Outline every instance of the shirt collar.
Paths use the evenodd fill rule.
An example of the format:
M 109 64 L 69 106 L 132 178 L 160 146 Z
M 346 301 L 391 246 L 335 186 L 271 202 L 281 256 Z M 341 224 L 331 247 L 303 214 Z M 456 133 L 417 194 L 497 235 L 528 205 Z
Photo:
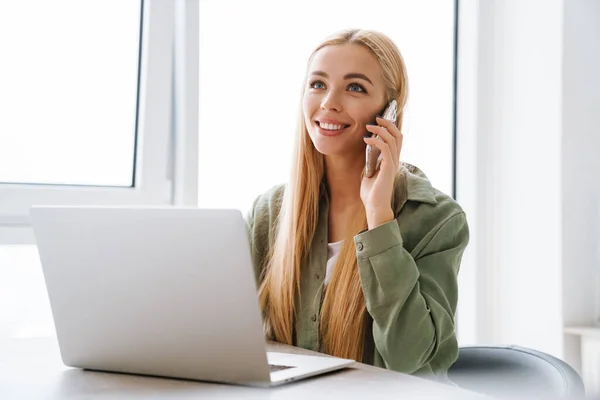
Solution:
M 422 202 L 422 203 L 437 204 L 433 187 L 423 172 L 413 165 L 402 162 L 400 168 L 399 177 L 396 182 L 395 191 L 394 204 L 393 202 L 394 215 L 398 216 L 407 201 Z
M 434 189 L 426 176 L 419 168 L 407 163 L 402 163 L 406 178 L 407 190 L 407 199 L 413 201 L 421 202 L 431 204 L 437 204 Z

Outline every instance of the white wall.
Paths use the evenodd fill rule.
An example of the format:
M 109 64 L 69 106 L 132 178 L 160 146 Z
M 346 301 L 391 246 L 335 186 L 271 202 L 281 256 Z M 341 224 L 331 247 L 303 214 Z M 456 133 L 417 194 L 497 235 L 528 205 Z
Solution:
M 600 236 L 600 156 L 600 105 L 600 54 L 597 42 L 600 37 L 600 2 L 593 0 L 463 0 L 461 5 L 463 16 L 475 8 L 477 18 L 476 37 L 461 37 L 462 49 L 471 55 L 459 54 L 458 199 L 467 211 L 475 238 L 467 252 L 463 268 L 468 274 L 461 281 L 461 293 L 466 293 L 459 306 L 459 341 L 481 343 L 516 344 L 540 350 L 568 359 L 575 349 L 564 339 L 563 324 L 592 322 L 598 308 L 595 304 Z
M 600 2 L 596 0 L 565 0 L 564 17 L 563 101 L 562 146 L 562 269 L 563 317 L 565 325 L 593 325 L 600 315 L 600 305 L 598 301 L 600 293 L 600 89 Z M 565 336 L 564 357 L 575 364 L 579 361 L 579 345 L 576 337 Z
M 499 319 L 494 333 L 499 341 L 518 344 L 551 352 L 559 351 L 562 342 L 560 304 L 560 228 L 560 196 L 561 58 L 561 35 L 562 1 L 522 1 L 496 2 L 495 12 L 493 68 L 492 78 L 497 84 L 489 100 L 493 118 L 485 124 L 490 136 L 493 166 L 488 188 L 491 192 L 491 223 L 495 230 L 497 240 L 494 245 L 493 277 L 498 289 L 495 298 Z M 542 7 L 544 18 L 539 18 Z
M 458 65 L 457 78 L 459 90 L 457 92 L 457 154 L 456 158 L 457 192 L 457 198 L 467 215 L 469 222 L 470 242 L 463 255 L 459 277 L 459 296 L 456 320 L 457 337 L 460 345 L 472 344 L 477 342 L 477 314 L 481 304 L 478 300 L 478 290 L 477 280 L 479 276 L 477 266 L 477 258 L 480 253 L 479 248 L 477 217 L 478 205 L 477 192 L 478 172 L 477 147 L 480 142 L 477 139 L 477 85 L 479 30 L 479 24 L 477 0 L 460 0 L 458 12 L 460 22 L 458 40 Z

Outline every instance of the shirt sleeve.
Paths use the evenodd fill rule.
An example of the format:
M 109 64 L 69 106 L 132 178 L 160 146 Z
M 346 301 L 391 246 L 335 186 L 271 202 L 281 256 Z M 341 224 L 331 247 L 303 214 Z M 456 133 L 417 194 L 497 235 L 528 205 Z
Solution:
M 354 237 L 360 278 L 367 309 L 373 320 L 374 360 L 375 365 L 406 373 L 417 373 L 424 372 L 444 375 L 458 357 L 458 346 L 455 334 L 454 316 L 456 308 L 458 292 L 457 277 L 461 259 L 469 240 L 469 232 L 464 212 L 459 212 L 449 217 L 427 232 L 411 254 L 403 246 L 403 241 L 397 219 L 370 230 L 361 232 Z

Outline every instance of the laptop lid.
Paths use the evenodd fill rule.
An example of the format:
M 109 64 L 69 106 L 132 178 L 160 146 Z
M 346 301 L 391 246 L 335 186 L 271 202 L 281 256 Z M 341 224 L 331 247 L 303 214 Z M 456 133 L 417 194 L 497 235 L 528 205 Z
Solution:
M 62 358 L 66 365 L 83 368 L 215 381 L 254 383 L 269 381 L 269 373 L 245 222 L 240 211 L 165 207 L 76 207 L 34 206 L 31 210 L 31 218 L 45 278 Z

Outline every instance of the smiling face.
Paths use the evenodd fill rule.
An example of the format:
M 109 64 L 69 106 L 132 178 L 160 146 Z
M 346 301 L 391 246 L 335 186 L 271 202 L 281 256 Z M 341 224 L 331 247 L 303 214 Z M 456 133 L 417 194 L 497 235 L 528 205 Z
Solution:
M 363 46 L 355 44 L 325 46 L 315 53 L 308 68 L 307 81 L 303 98 L 303 110 L 304 118 L 309 135 L 316 149 L 324 155 L 346 155 L 351 157 L 364 153 L 365 144 L 363 138 L 366 132 L 366 123 L 373 123 L 377 114 L 382 112 L 385 107 L 385 89 L 381 68 L 375 56 Z

